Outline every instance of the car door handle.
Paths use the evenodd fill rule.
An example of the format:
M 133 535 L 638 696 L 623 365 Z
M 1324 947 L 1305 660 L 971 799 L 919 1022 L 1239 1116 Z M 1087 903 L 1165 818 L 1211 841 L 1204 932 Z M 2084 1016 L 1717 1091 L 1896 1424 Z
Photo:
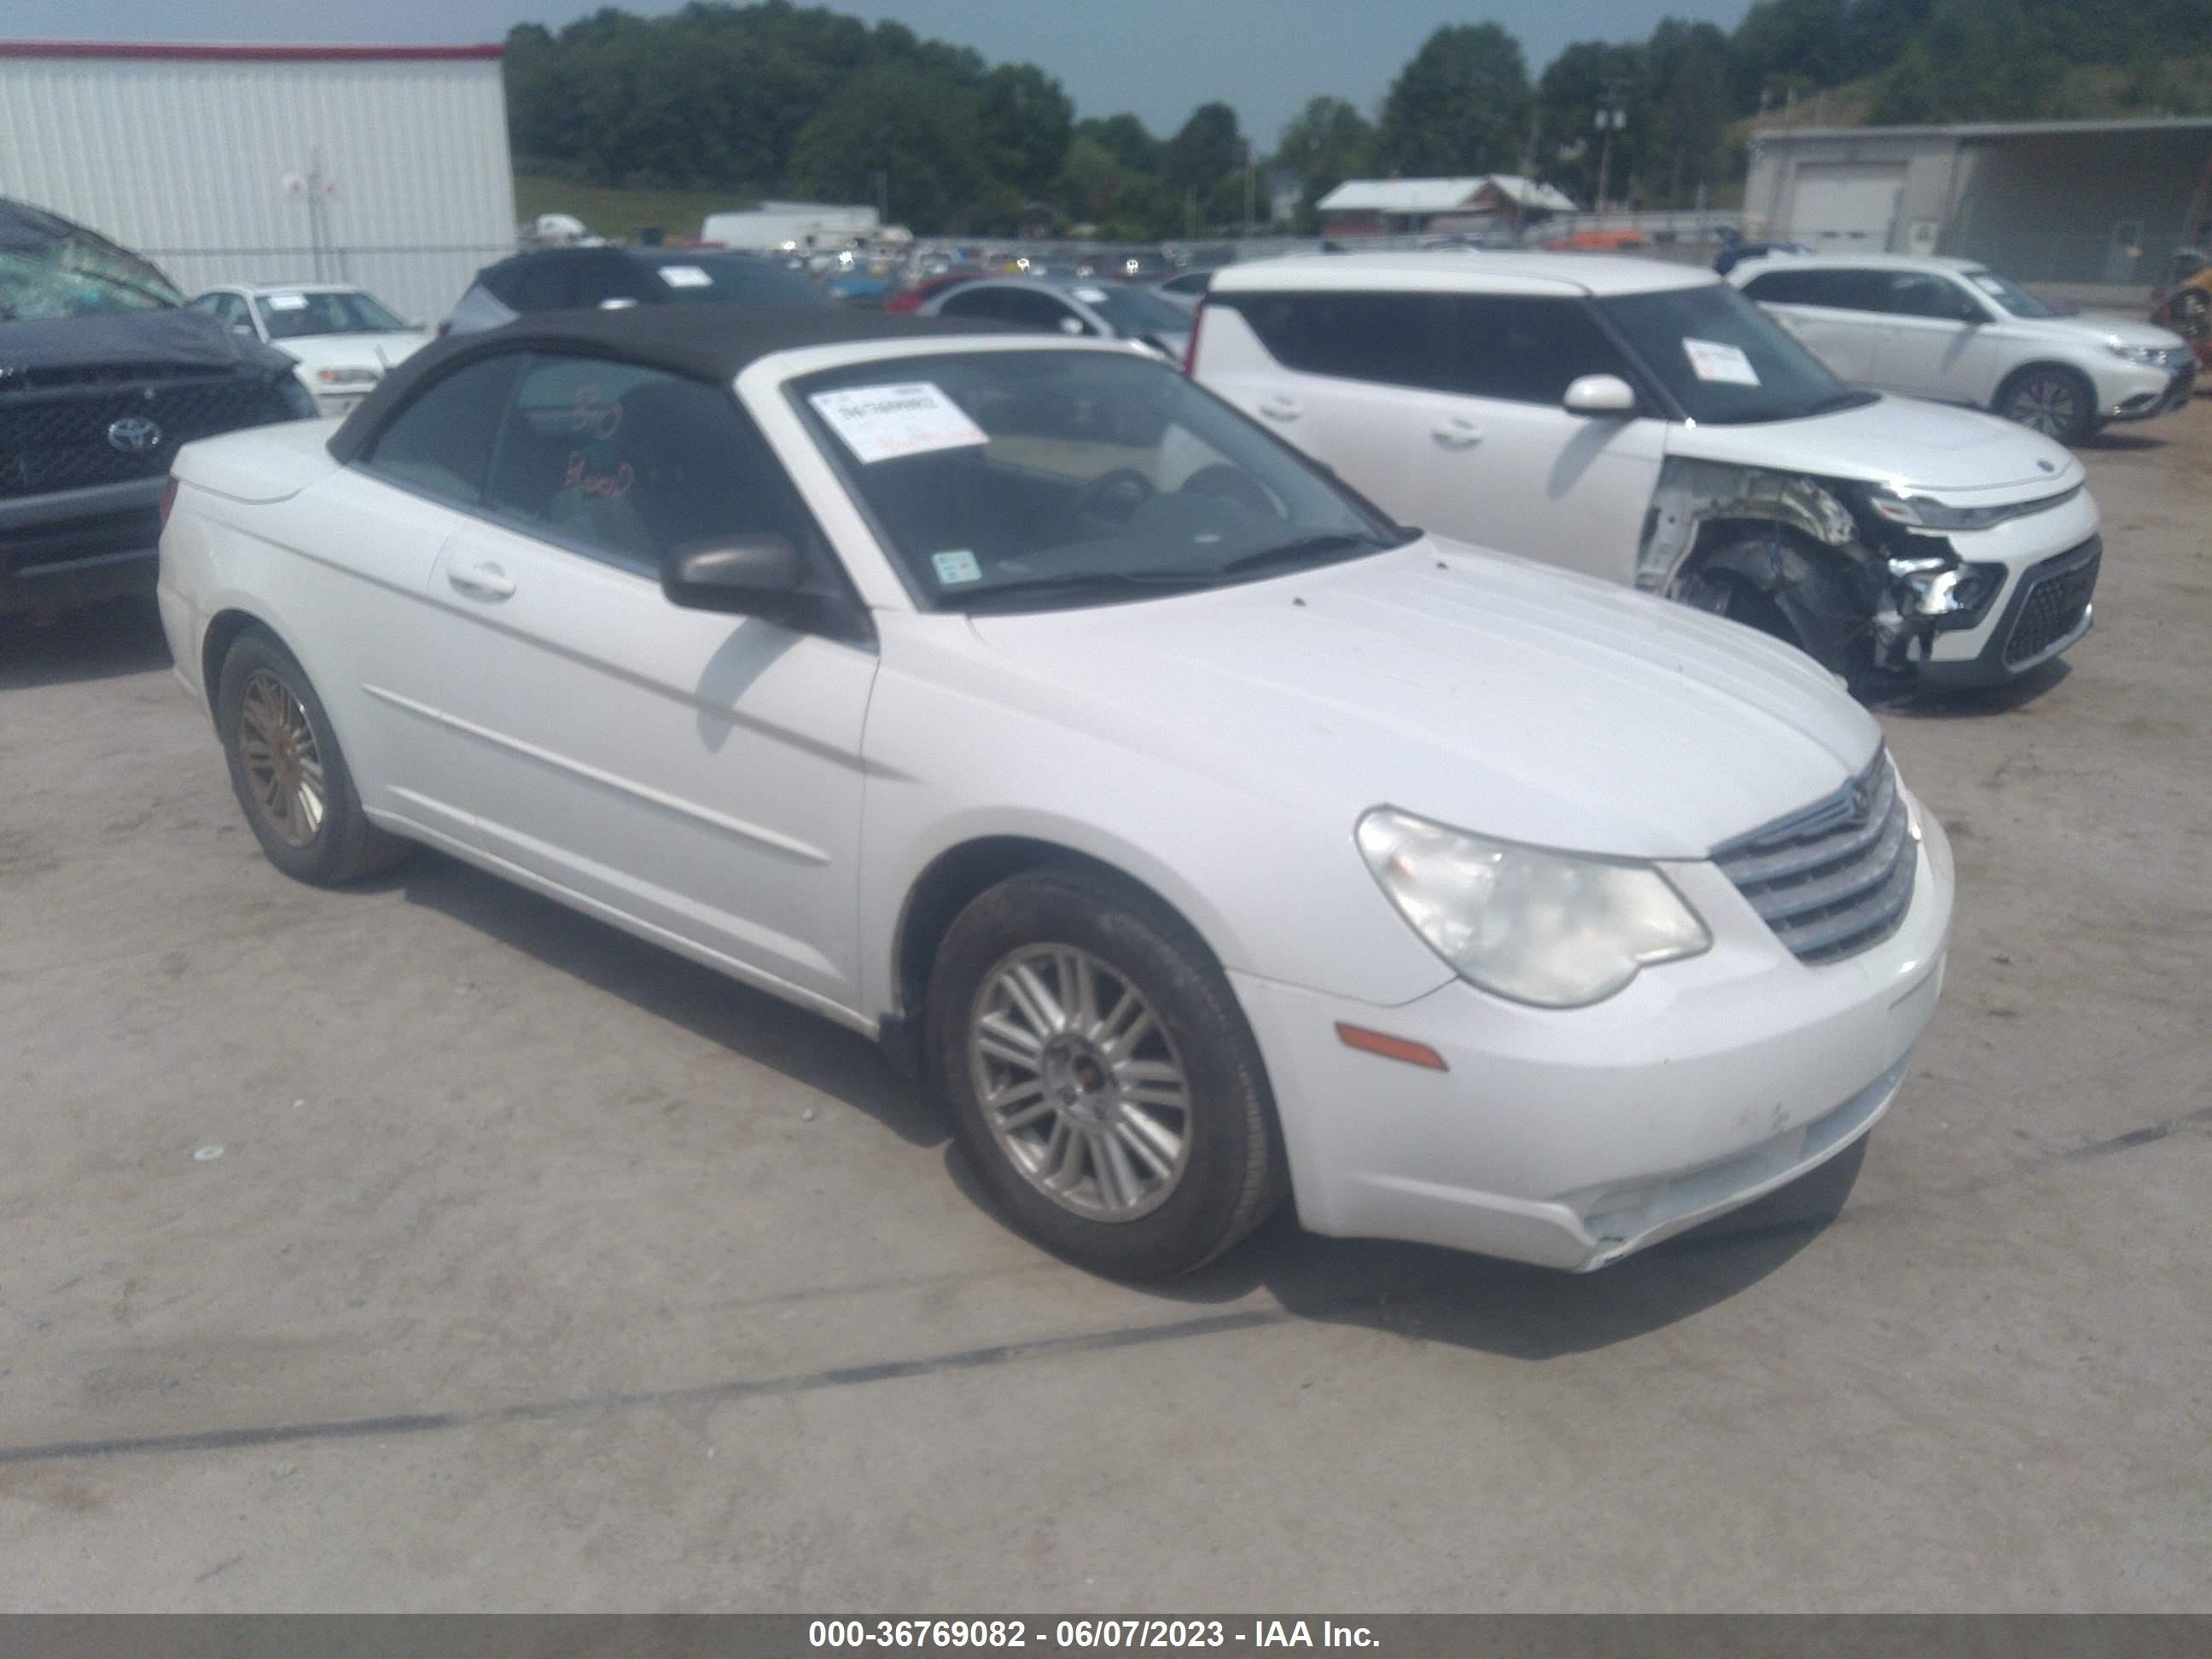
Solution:
M 1440 445 L 1450 448 L 1466 448 L 1479 444 L 1484 437 L 1483 429 L 1463 419 L 1454 417 L 1445 421 L 1432 429 L 1432 435 Z
M 1293 399 L 1278 396 L 1263 400 L 1258 406 L 1258 412 L 1263 416 L 1277 421 L 1289 421 L 1297 419 L 1302 412 L 1302 406 Z
M 516 592 L 516 584 L 496 563 L 489 562 L 456 562 L 449 566 L 447 574 L 450 584 L 461 591 L 485 598 L 502 599 Z

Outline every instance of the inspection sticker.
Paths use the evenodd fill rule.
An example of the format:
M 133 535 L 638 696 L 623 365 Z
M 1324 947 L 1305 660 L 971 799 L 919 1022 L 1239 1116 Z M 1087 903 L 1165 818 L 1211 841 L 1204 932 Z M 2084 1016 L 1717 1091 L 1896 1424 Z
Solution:
M 712 286 L 712 278 L 706 270 L 695 265 L 666 265 L 659 267 L 658 273 L 664 283 L 673 288 L 695 288 Z
M 270 309 L 279 311 L 294 311 L 305 309 L 307 302 L 305 295 L 299 294 L 276 294 L 264 296 L 264 302 Z
M 844 389 L 812 394 L 808 400 L 861 462 L 866 464 L 933 452 L 987 444 L 989 436 L 933 383 L 921 382 Z
M 938 580 L 941 585 L 951 586 L 979 580 L 981 574 L 978 562 L 973 552 L 965 549 L 939 552 L 933 556 L 932 562 Z
M 1760 384 L 1757 373 L 1746 354 L 1736 346 L 1686 336 L 1681 343 L 1694 374 L 1702 380 L 1737 384 L 1756 386 Z

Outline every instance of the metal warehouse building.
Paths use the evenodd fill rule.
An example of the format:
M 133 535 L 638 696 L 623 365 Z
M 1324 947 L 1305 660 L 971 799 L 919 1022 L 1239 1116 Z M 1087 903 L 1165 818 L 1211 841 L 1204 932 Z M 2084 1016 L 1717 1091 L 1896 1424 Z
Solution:
M 2161 272 L 2172 250 L 2203 237 L 2212 184 L 2212 117 L 1899 127 L 1767 129 L 1756 132 L 1744 207 L 1771 237 L 1807 243 L 1823 250 L 1947 254 L 1977 258 L 2030 283 L 2142 287 Z
M 499 46 L 387 48 L 0 42 L 0 192 L 75 219 L 157 262 L 188 294 L 221 282 L 353 281 L 370 289 L 404 317 L 434 320 L 455 302 L 481 265 L 514 250 L 515 214 Z

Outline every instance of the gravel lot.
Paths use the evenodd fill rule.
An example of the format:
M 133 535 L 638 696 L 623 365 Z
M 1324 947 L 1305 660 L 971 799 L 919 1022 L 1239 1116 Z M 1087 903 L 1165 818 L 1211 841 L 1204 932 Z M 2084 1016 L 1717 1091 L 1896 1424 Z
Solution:
M 2032 686 L 1883 717 L 1909 778 L 1950 828 L 1962 884 L 1948 994 L 1900 1103 L 1862 1160 L 1620 1268 L 1577 1279 L 1423 1249 L 1308 1238 L 1283 1219 L 1202 1278 L 1160 1291 L 1099 1283 L 1042 1258 L 984 1211 L 935 1116 L 855 1037 L 439 857 L 346 894 L 295 886 L 264 863 L 230 797 L 213 735 L 171 679 L 150 604 L 0 629 L 0 1605 L 10 1609 L 613 1608 L 852 1610 L 2212 1609 L 2212 1296 L 2206 1292 L 2212 1169 L 2212 404 L 2090 451 L 2108 541 L 2095 632 Z

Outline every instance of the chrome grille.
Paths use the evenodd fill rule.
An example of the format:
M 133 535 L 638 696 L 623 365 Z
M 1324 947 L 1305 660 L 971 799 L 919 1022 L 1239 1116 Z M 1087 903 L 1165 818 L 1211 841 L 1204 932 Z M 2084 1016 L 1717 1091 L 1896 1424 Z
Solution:
M 1836 961 L 1870 948 L 1896 932 L 1911 904 L 1917 870 L 1917 848 L 1894 768 L 1882 750 L 1865 772 L 1832 797 L 1715 850 L 1713 859 L 1792 954 L 1812 964 Z

